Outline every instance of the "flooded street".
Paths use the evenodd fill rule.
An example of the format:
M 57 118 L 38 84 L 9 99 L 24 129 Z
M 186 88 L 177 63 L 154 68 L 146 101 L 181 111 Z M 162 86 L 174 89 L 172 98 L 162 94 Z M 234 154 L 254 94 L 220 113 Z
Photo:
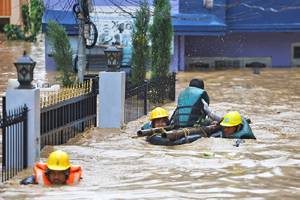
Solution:
M 19 41 L 9 41 L 5 40 L 5 36 L 2 34 L 0 34 L 0 72 L 1 76 L 0 81 L 0 95 L 2 96 L 4 91 L 6 90 L 8 79 L 17 79 L 16 67 L 13 63 L 17 61 L 18 58 L 22 56 L 24 51 L 26 51 L 28 56 L 30 56 L 33 60 L 37 62 L 34 71 L 34 80 L 37 81 L 39 80 L 46 83 L 51 76 L 46 74 L 45 66 L 45 62 L 43 36 L 39 36 L 37 43 L 31 43 Z
M 134 133 L 148 120 L 145 116 L 136 121 L 128 123 L 122 131 L 115 129 L 101 129 L 95 128 L 63 145 L 53 147 L 57 149 L 61 149 L 69 153 L 73 164 L 80 164 L 83 168 L 83 179 L 80 185 L 73 187 L 68 186 L 47 188 L 34 185 L 26 186 L 21 186 L 17 183 L 23 178 L 32 173 L 31 169 L 22 172 L 15 178 L 0 186 L 0 198 L 5 199 L 109 199 L 239 199 L 298 199 L 300 195 L 300 75 L 300 68 L 292 69 L 264 69 L 259 76 L 254 74 L 249 70 L 235 70 L 181 73 L 177 74 L 177 94 L 187 85 L 191 78 L 201 78 L 205 80 L 206 88 L 211 99 L 211 108 L 218 114 L 222 115 L 229 111 L 237 110 L 252 121 L 252 128 L 257 140 L 248 140 L 238 147 L 232 146 L 236 141 L 231 139 L 209 138 L 201 139 L 193 143 L 173 147 L 155 146 L 147 143 L 143 138 L 133 139 Z M 43 150 L 42 161 L 46 159 L 51 148 Z M 171 112 L 175 107 L 175 103 L 164 105 Z

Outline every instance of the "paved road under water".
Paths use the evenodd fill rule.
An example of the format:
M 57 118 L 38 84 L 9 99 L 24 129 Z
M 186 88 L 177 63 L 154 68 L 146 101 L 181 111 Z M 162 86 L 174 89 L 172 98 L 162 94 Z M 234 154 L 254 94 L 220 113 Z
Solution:
M 259 76 L 254 74 L 249 70 L 234 70 L 185 73 L 178 73 L 177 94 L 185 87 L 191 78 L 203 78 L 206 84 L 206 88 L 211 98 L 211 108 L 221 115 L 228 111 L 237 110 L 252 120 L 252 128 L 257 138 L 257 141 L 249 140 L 237 147 L 233 146 L 235 140 L 227 139 L 207 138 L 201 139 L 193 143 L 174 147 L 154 146 L 145 142 L 143 138 L 133 139 L 136 131 L 148 118 L 143 117 L 126 125 L 122 131 L 115 129 L 99 129 L 95 128 L 74 139 L 70 140 L 68 144 L 53 147 L 67 151 L 70 155 L 72 163 L 81 165 L 83 169 L 83 179 L 80 185 L 73 187 L 68 186 L 47 188 L 34 185 L 26 186 L 21 186 L 17 183 L 23 178 L 32 173 L 31 169 L 22 172 L 15 178 L 0 186 L 0 199 L 56 199 L 180 199 L 298 199 L 300 195 L 300 68 L 296 69 L 264 69 Z M 46 147 L 42 153 L 42 160 L 45 160 L 52 147 Z M 171 111 L 174 109 L 176 103 L 171 103 L 164 106 Z

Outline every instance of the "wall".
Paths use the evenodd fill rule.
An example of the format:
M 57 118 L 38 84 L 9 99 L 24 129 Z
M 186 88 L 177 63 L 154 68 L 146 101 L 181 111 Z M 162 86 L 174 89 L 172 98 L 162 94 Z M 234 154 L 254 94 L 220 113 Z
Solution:
M 216 37 L 210 36 L 212 37 L 207 36 L 203 37 L 199 36 L 191 37 L 192 36 L 186 37 L 185 44 L 186 51 L 185 52 L 185 56 L 194 57 L 272 57 L 272 67 L 286 67 L 291 65 L 291 47 L 292 43 L 300 42 L 300 33 L 233 33 L 225 36 Z
M 0 16 L 2 17 L 7 16 L 11 16 L 11 0 L 1 0 L 0 3 Z
M 230 30 L 237 31 L 245 30 L 252 31 L 277 31 L 281 30 L 284 32 L 295 30 L 299 31 L 300 27 L 299 21 L 300 15 L 300 0 L 261 0 L 246 1 L 236 0 L 227 0 L 226 21 L 228 26 Z
M 225 20 L 225 16 L 226 0 L 214 0 L 213 3 L 213 7 L 212 9 L 208 9 L 203 6 L 203 0 L 179 0 L 179 11 L 180 13 L 193 14 L 212 15 L 223 21 Z M 175 5 L 173 2 L 172 6 Z

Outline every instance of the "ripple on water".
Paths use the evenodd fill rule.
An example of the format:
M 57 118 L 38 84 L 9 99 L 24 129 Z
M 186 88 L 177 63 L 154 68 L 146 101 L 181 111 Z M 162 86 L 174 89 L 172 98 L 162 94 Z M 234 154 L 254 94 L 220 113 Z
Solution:
M 17 181 L 0 186 L 0 198 L 9 199 L 131 199 L 276 199 L 296 199 L 300 196 L 299 181 L 300 173 L 299 169 L 300 163 L 300 136 L 299 109 L 296 105 L 300 105 L 300 69 L 286 70 L 272 70 L 266 69 L 258 76 L 254 76 L 251 71 L 242 70 L 215 71 L 191 73 L 177 73 L 177 93 L 185 87 L 191 78 L 201 78 L 205 80 L 207 90 L 211 98 L 211 107 L 217 114 L 224 115 L 227 111 L 237 110 L 252 120 L 252 128 L 258 140 L 247 140 L 238 147 L 234 146 L 235 140 L 210 138 L 204 138 L 190 144 L 173 147 L 154 146 L 148 143 L 142 138 L 135 139 L 131 138 L 139 127 L 148 120 L 145 116 L 136 121 L 128 123 L 125 130 L 105 130 L 96 128 L 87 133 L 72 144 L 58 146 L 54 148 L 66 150 L 70 155 L 72 163 L 81 165 L 83 169 L 83 180 L 79 186 L 69 187 L 42 188 L 38 186 L 18 186 Z M 174 109 L 175 103 L 165 105 L 170 112 Z M 287 96 L 293 96 L 292 101 L 287 100 Z

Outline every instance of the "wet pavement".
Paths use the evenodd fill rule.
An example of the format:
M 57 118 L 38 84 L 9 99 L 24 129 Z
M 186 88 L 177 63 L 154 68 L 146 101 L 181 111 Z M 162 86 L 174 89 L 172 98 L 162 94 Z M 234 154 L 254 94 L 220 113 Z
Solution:
M 300 75 L 300 68 L 292 69 L 263 69 L 260 75 L 254 75 L 250 69 L 181 73 L 177 74 L 177 95 L 188 83 L 193 78 L 203 78 L 211 100 L 211 108 L 218 114 L 222 115 L 229 111 L 237 110 L 252 121 L 251 128 L 258 140 L 247 140 L 238 147 L 234 146 L 236 140 L 215 138 L 204 138 L 193 143 L 173 147 L 155 146 L 147 143 L 143 138 L 133 139 L 134 134 L 147 120 L 146 116 L 129 123 L 121 131 L 117 129 L 101 129 L 95 128 L 71 140 L 68 144 L 54 147 L 69 152 L 72 163 L 81 165 L 83 169 L 83 179 L 80 185 L 73 187 L 68 186 L 47 188 L 34 185 L 28 186 L 21 186 L 17 183 L 24 177 L 31 174 L 31 169 L 24 171 L 15 178 L 0 186 L 0 198 L 5 199 L 145 199 L 287 199 L 298 199 L 300 195 Z M 45 148 L 42 155 L 44 160 L 53 148 Z M 164 106 L 171 111 L 175 108 L 175 103 L 171 103 Z

